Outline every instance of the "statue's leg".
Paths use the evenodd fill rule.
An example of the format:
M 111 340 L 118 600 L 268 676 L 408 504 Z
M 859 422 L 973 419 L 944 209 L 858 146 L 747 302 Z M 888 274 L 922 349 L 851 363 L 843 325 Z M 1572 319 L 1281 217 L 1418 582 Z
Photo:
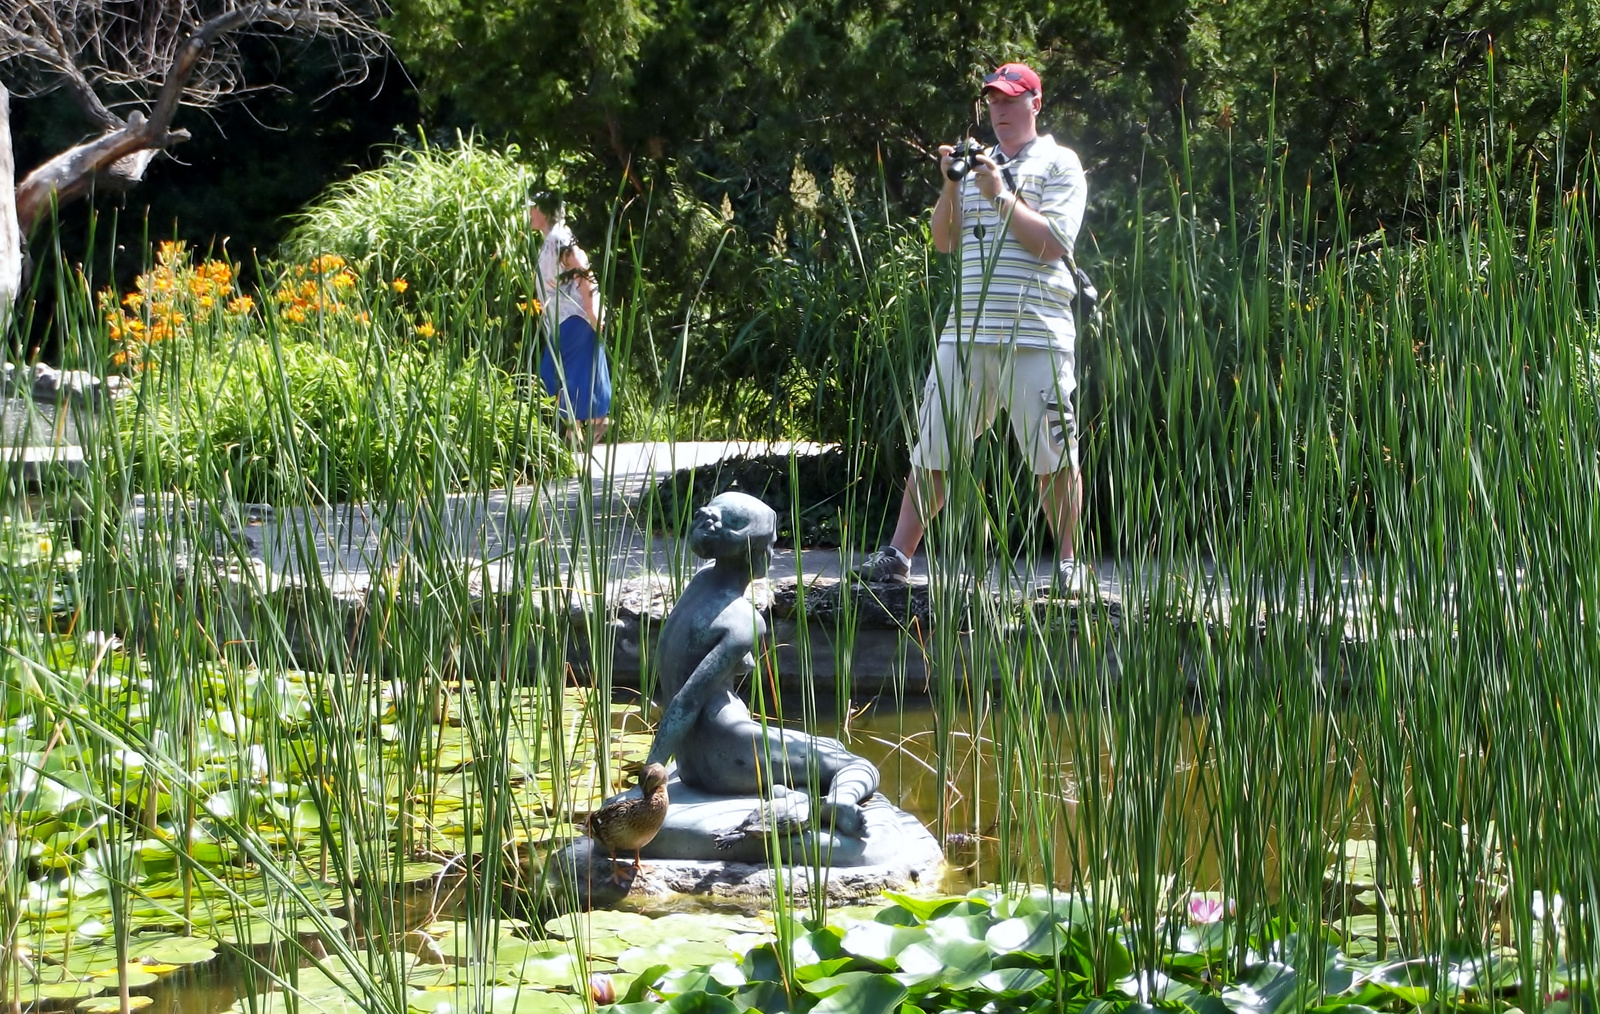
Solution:
M 879 773 L 872 763 L 848 750 L 836 739 L 811 736 L 789 730 L 772 730 L 770 742 L 773 754 L 782 758 L 782 781 L 797 789 L 808 792 L 814 783 L 820 791 L 817 797 L 821 821 L 839 833 L 854 837 L 864 837 L 866 832 L 865 815 L 861 804 L 876 791 L 879 783 Z
M 851 760 L 835 772 L 827 792 L 820 799 L 822 819 L 830 824 L 838 832 L 857 839 L 866 835 L 865 813 L 861 804 L 877 790 L 879 777 L 876 767 L 863 758 L 851 754 Z

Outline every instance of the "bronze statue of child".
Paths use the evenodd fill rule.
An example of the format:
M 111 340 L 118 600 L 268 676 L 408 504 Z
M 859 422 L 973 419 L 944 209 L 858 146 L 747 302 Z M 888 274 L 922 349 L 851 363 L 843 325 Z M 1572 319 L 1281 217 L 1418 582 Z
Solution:
M 838 740 L 775 727 L 756 720 L 737 691 L 740 680 L 755 669 L 757 652 L 768 630 L 762 616 L 745 594 L 753 579 L 767 574 L 776 537 L 777 516 L 764 502 L 746 494 L 725 491 L 696 513 L 688 541 L 695 555 L 715 561 L 694 575 L 662 626 L 656 659 L 661 699 L 667 702 L 646 763 L 663 763 L 676 757 L 680 781 L 689 786 L 720 795 L 761 797 L 770 801 L 746 825 L 804 831 L 810 819 L 811 796 L 816 795 L 818 824 L 850 837 L 864 838 L 867 826 L 861 804 L 877 790 L 880 775 L 869 761 L 850 752 Z

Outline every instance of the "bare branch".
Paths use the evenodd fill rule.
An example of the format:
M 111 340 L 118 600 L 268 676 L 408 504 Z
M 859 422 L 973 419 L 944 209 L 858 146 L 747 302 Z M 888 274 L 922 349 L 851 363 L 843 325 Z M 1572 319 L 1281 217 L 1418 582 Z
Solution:
M 188 138 L 187 132 L 172 127 L 181 106 L 206 108 L 264 86 L 243 80 L 238 39 L 249 36 L 318 38 L 355 57 L 338 61 L 350 80 L 364 79 L 368 62 L 380 54 L 385 40 L 375 26 L 382 0 L 0 0 L 0 80 L 26 98 L 65 88 L 102 134 L 53 158 L 29 174 L 17 188 L 18 219 L 26 234 L 52 202 L 65 203 L 83 195 L 94 185 L 124 187 L 139 181 L 152 156 Z M 112 111 L 132 106 L 125 119 Z
M 241 75 L 238 40 L 246 36 L 319 38 L 342 50 L 352 50 L 360 65 L 381 52 L 384 40 L 374 23 L 384 12 L 380 0 L 0 0 L 0 77 L 18 96 L 29 97 L 67 87 L 94 122 L 107 129 L 122 120 L 109 111 L 129 104 L 139 106 L 154 102 L 154 91 L 166 83 L 182 49 L 197 36 L 208 36 L 208 43 L 194 56 L 179 101 L 181 105 L 209 107 L 250 88 Z

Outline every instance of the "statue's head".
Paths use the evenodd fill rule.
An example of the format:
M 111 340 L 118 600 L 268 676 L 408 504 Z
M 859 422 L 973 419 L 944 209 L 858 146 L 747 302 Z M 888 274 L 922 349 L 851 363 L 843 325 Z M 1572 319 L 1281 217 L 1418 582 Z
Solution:
M 748 561 L 754 577 L 764 576 L 770 565 L 776 538 L 777 517 L 774 511 L 762 501 L 747 494 L 729 491 L 718 495 L 696 513 L 689 535 L 689 546 L 696 555 L 706 559 Z

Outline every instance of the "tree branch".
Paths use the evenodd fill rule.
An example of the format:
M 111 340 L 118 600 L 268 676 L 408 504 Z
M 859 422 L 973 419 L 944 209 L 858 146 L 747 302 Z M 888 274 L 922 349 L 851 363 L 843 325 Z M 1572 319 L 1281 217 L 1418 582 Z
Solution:
M 308 20 L 296 11 L 268 4 L 257 3 L 227 11 L 204 22 L 179 45 L 147 117 L 135 111 L 125 122 L 106 111 L 111 120 L 110 129 L 100 137 L 67 150 L 30 172 L 16 188 L 18 223 L 24 235 L 31 232 L 52 202 L 59 206 L 84 196 L 99 178 L 114 179 L 121 188 L 138 182 L 154 153 L 189 139 L 188 131 L 170 129 L 174 115 L 203 56 L 220 38 L 254 24 L 266 22 L 290 29 Z M 320 27 L 324 18 L 312 17 L 313 28 Z
M 155 128 L 140 113 L 131 114 L 125 126 L 59 154 L 32 171 L 17 186 L 16 199 L 19 228 L 23 235 L 29 235 L 51 203 L 58 206 L 75 200 L 87 194 L 99 174 L 108 170 L 118 161 L 150 149 L 162 149 L 187 138 L 187 131 L 169 132 L 164 127 Z

